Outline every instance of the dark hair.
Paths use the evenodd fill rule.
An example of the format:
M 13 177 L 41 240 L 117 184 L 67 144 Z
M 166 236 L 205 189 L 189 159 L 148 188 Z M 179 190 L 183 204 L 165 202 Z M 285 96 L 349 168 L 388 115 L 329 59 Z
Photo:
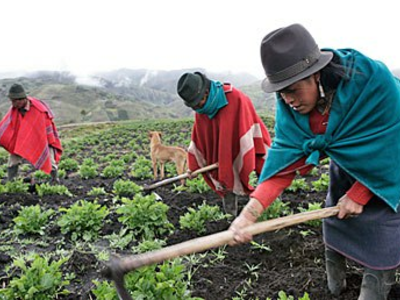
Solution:
M 341 64 L 340 59 L 335 53 L 330 63 L 320 71 L 321 77 L 321 81 L 323 85 L 327 92 L 336 90 L 339 84 L 342 80 L 346 80 L 346 81 L 350 79 L 349 69 Z

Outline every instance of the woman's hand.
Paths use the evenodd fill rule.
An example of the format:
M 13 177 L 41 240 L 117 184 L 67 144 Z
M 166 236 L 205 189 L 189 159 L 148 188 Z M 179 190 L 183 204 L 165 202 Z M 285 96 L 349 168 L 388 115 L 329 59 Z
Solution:
M 232 246 L 242 243 L 248 243 L 253 239 L 252 234 L 245 232 L 243 229 L 255 223 L 263 211 L 264 209 L 258 200 L 251 198 L 240 214 L 232 223 L 229 230 L 233 232 L 233 240 L 228 244 Z
M 363 212 L 363 205 L 359 204 L 355 202 L 349 197 L 348 197 L 346 193 L 343 197 L 341 197 L 338 203 L 340 207 L 339 213 L 338 214 L 338 218 L 341 219 L 345 219 L 351 217 L 355 217 Z
M 192 179 L 196 177 L 197 176 L 194 176 L 192 175 L 192 171 L 188 169 L 186 172 L 187 177 L 190 179 Z

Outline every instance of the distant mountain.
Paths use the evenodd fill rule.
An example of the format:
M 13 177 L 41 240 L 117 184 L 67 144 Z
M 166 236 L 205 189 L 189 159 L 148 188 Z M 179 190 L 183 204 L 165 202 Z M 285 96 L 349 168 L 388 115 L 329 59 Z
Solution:
M 98 73 L 88 78 L 79 78 L 68 72 L 43 71 L 26 74 L 23 77 L 0 79 L 0 114 L 4 115 L 10 105 L 7 96 L 8 88 L 15 82 L 22 83 L 30 95 L 46 101 L 54 111 L 57 124 L 107 121 L 131 119 L 164 119 L 190 117 L 194 112 L 185 106 L 176 92 L 177 81 L 182 74 L 189 71 L 201 71 L 206 73 L 209 78 L 217 80 L 230 82 L 250 96 L 257 110 L 265 114 L 273 112 L 274 102 L 273 97 L 267 95 L 261 91 L 260 82 L 256 77 L 245 73 L 209 73 L 202 69 L 191 69 L 167 71 L 154 71 L 142 69 L 138 70 L 123 69 L 115 71 Z

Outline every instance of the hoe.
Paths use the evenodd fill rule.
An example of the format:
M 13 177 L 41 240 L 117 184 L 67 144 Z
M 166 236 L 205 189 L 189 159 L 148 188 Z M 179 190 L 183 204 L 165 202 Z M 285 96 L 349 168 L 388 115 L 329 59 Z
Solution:
M 124 286 L 124 275 L 129 272 L 144 266 L 162 262 L 166 260 L 194 253 L 200 252 L 228 244 L 233 240 L 233 232 L 229 230 L 221 232 L 206 236 L 193 239 L 157 250 L 141 254 L 129 256 L 122 258 L 113 257 L 108 263 L 106 267 L 102 272 L 104 276 L 114 282 L 118 294 L 121 300 L 133 300 Z M 339 206 L 335 206 L 301 213 L 256 223 L 244 229 L 245 231 L 254 235 L 270 231 L 281 229 L 290 226 L 313 220 L 330 217 L 336 215 L 339 211 Z

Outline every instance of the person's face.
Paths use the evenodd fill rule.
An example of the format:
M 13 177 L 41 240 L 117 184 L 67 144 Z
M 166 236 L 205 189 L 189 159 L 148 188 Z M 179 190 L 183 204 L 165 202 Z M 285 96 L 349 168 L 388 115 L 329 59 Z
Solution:
M 192 107 L 194 111 L 195 110 L 199 109 L 203 108 L 203 107 L 205 104 L 207 100 L 209 94 L 208 90 L 206 91 L 204 96 L 196 106 Z
M 27 98 L 21 98 L 17 99 L 10 99 L 11 102 L 13 107 L 19 109 L 25 107 L 27 100 Z
M 294 110 L 301 114 L 306 114 L 311 112 L 316 105 L 319 98 L 318 82 L 319 80 L 319 72 L 299 81 L 280 91 L 279 92 L 280 95 L 285 102 L 287 104 Z

